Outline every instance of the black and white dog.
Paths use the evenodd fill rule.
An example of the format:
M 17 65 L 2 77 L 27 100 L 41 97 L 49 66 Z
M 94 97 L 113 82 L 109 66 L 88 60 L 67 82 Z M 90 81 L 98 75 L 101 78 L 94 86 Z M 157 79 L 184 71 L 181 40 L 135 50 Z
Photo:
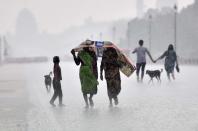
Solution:
M 47 92 L 50 92 L 52 80 L 51 76 L 52 74 L 52 72 L 50 72 L 49 75 L 46 75 L 44 76 L 45 80 L 45 84 Z
M 162 72 L 163 72 L 163 69 L 160 70 L 162 71 L 158 70 L 146 70 L 146 75 L 147 73 L 150 77 L 150 79 L 149 84 L 152 80 L 153 83 L 153 78 L 155 78 L 159 81 L 157 82 L 161 82 L 161 81 L 160 77 Z

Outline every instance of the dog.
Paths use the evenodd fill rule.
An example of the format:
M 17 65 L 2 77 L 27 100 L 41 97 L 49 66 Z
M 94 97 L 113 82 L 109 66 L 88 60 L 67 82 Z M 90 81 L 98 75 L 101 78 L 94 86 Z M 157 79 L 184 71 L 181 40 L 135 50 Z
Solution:
M 52 74 L 52 72 L 50 72 L 49 75 L 46 75 L 44 76 L 45 80 L 45 84 L 47 92 L 50 92 L 52 80 L 51 76 Z
M 163 71 L 163 69 L 160 70 L 162 71 L 158 70 L 146 70 L 146 74 L 148 74 L 149 75 L 151 79 L 150 78 L 149 84 L 152 80 L 153 83 L 153 78 L 155 77 L 158 81 L 159 82 L 161 83 L 161 77 L 160 79 L 161 74 Z

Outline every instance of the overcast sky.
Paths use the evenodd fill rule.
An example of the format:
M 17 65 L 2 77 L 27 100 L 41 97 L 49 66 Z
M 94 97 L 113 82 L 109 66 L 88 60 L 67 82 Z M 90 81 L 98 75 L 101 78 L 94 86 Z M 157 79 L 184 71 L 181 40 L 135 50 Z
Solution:
M 136 16 L 136 0 L 0 0 L 0 33 L 4 33 L 9 31 L 14 32 L 15 26 L 16 18 L 18 14 L 23 8 L 27 8 L 34 14 L 40 30 L 42 31 L 44 30 L 53 33 L 61 32 L 65 29 L 73 25 L 79 25 L 83 24 L 85 19 L 89 17 L 92 17 L 94 21 L 107 21 L 116 20 L 122 18 L 132 18 Z M 145 8 L 155 8 L 156 0 L 145 0 Z M 178 0 L 179 6 L 180 9 L 193 2 L 193 0 Z

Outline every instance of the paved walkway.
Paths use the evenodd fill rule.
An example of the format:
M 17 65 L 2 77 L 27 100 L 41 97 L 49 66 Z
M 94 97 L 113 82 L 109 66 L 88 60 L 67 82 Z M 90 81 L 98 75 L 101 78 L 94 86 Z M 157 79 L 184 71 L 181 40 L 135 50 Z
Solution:
M 0 66 L 0 131 L 27 131 L 27 125 L 26 116 L 28 112 L 28 96 L 26 86 L 26 84 L 23 72 L 24 71 L 21 65 L 2 65 L 4 66 Z

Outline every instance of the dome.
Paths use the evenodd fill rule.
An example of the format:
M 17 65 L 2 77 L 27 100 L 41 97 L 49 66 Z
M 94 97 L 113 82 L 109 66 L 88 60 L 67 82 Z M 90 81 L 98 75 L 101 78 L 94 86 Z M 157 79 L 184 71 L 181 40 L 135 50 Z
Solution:
M 25 9 L 22 10 L 19 14 L 16 21 L 16 35 L 33 35 L 38 33 L 38 28 L 37 23 L 35 17 L 29 10 L 25 8 Z

